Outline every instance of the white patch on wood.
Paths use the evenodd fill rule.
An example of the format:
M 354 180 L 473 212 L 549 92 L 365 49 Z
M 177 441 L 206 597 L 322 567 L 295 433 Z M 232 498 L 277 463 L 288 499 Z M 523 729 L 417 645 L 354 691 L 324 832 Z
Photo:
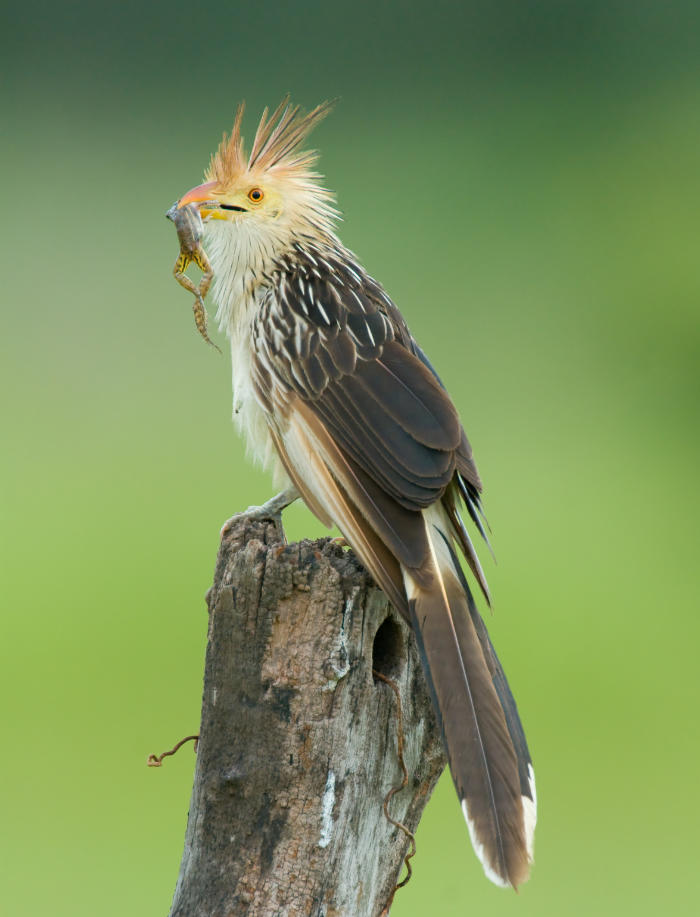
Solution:
M 322 800 L 321 825 L 321 832 L 318 844 L 319 847 L 323 848 L 327 847 L 330 842 L 333 829 L 333 820 L 332 815 L 335 802 L 335 775 L 333 771 L 329 770 L 325 788 Z

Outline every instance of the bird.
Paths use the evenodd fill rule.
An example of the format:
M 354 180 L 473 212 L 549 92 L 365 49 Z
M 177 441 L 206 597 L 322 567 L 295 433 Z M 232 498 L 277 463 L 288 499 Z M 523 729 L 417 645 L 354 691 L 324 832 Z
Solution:
M 335 105 L 325 101 L 307 112 L 286 96 L 275 110 L 264 109 L 248 154 L 242 134 L 244 104 L 238 105 L 232 130 L 224 135 L 200 183 L 180 197 L 177 207 L 198 206 L 204 223 L 206 249 L 215 276 L 212 289 L 219 325 L 230 341 L 234 395 L 233 418 L 253 457 L 271 472 L 281 492 L 262 506 L 249 508 L 250 515 L 277 515 L 298 496 L 324 525 L 336 528 L 414 632 L 453 779 L 475 851 L 488 878 L 498 886 L 516 888 L 528 878 L 533 857 L 536 793 L 532 761 L 514 699 L 458 558 L 462 553 L 473 580 L 491 605 L 487 582 L 465 520 L 488 544 L 481 498 L 482 486 L 471 448 L 452 399 L 394 302 L 336 235 L 340 212 L 316 167 L 318 152 L 303 148 L 309 134 Z

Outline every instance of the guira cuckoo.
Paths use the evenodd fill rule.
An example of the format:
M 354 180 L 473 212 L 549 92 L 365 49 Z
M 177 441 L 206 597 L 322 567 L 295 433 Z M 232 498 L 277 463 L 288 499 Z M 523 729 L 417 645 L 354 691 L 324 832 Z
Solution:
M 214 276 L 213 292 L 219 324 L 231 341 L 235 421 L 255 457 L 275 474 L 285 491 L 257 511 L 262 515 L 278 512 L 298 496 L 327 527 L 335 524 L 392 603 L 413 628 L 440 725 L 453 778 L 474 848 L 489 879 L 499 885 L 517 887 L 529 875 L 536 811 L 534 772 L 516 705 L 456 554 L 459 549 L 488 603 L 488 587 L 461 511 L 484 537 L 480 498 L 481 484 L 469 444 L 450 396 L 392 300 L 336 236 L 338 213 L 314 166 L 318 154 L 300 149 L 308 133 L 331 110 L 327 102 L 305 114 L 286 99 L 270 116 L 265 109 L 248 156 L 241 135 L 243 105 L 239 106 L 231 134 L 223 138 L 201 184 L 182 196 L 177 207 L 197 205 L 205 225 L 205 241 Z

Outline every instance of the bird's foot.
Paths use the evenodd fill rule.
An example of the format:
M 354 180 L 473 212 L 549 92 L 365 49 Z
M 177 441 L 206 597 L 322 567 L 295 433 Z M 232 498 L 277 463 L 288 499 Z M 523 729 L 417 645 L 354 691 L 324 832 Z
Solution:
M 244 512 L 236 514 L 226 521 L 220 531 L 220 537 L 224 537 L 234 524 L 239 524 L 243 519 L 255 521 L 271 520 L 275 522 L 281 522 L 282 511 L 300 496 L 296 488 L 290 487 L 264 503 L 260 506 L 249 506 Z

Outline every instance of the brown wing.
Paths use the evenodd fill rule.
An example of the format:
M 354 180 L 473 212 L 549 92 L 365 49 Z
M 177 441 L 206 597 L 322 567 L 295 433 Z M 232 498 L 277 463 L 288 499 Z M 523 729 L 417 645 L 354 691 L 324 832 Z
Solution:
M 424 549 L 411 542 L 410 517 L 439 499 L 455 474 L 461 427 L 453 404 L 435 376 L 397 337 L 393 323 L 378 301 L 359 285 L 332 283 L 308 274 L 284 277 L 276 297 L 270 297 L 258 316 L 255 330 L 259 389 L 268 392 L 274 388 L 280 401 L 274 414 L 283 416 L 296 404 L 307 404 L 339 449 L 357 481 L 384 521 L 379 524 L 395 549 L 400 561 L 412 567 L 420 565 Z
M 258 314 L 254 330 L 256 358 L 254 370 L 258 393 L 278 423 L 286 417 L 287 427 L 280 426 L 275 442 L 282 454 L 288 431 L 299 427 L 301 411 L 306 427 L 314 416 L 314 439 L 328 437 L 325 452 L 333 451 L 332 468 L 342 463 L 344 487 L 357 503 L 359 512 L 402 565 L 420 569 L 428 552 L 419 511 L 441 499 L 452 482 L 461 481 L 469 512 L 478 520 L 472 501 L 478 501 L 478 476 L 471 460 L 471 451 L 448 393 L 411 337 L 400 313 L 374 281 L 339 262 L 324 263 L 326 277 L 310 263 L 308 270 L 282 274 L 275 295 L 270 295 Z M 476 554 L 456 511 L 454 487 L 446 497 L 458 536 L 472 569 L 488 598 L 487 587 Z M 455 471 L 462 466 L 469 475 L 465 482 Z M 297 425 L 289 425 L 294 411 Z M 313 509 L 314 497 L 307 493 Z

